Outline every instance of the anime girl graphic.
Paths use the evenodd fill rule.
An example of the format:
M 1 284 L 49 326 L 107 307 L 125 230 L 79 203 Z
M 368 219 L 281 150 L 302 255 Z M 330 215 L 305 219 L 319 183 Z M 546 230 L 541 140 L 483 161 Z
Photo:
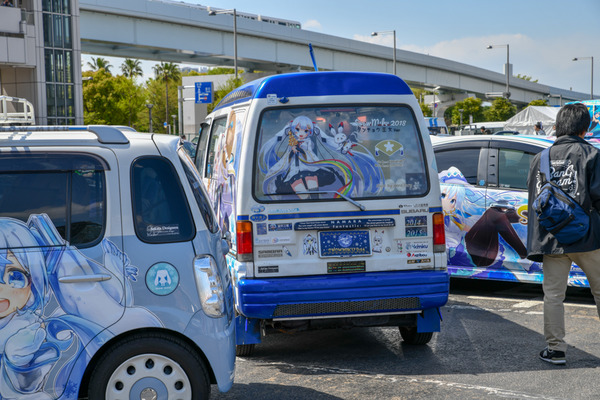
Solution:
M 279 196 L 293 193 L 303 200 L 314 196 L 307 192 L 322 190 L 330 190 L 353 196 L 360 196 L 366 193 L 376 193 L 382 190 L 383 173 L 373 157 L 357 150 L 350 151 L 354 146 L 347 137 L 327 135 L 308 116 L 298 116 L 288 123 L 284 128 L 269 139 L 261 148 L 259 154 L 259 167 L 264 176 L 263 192 L 270 196 Z
M 539 270 L 537 264 L 526 261 L 526 250 L 520 235 L 526 235 L 526 225 L 520 226 L 521 217 L 517 212 L 514 206 L 522 203 L 522 199 L 512 195 L 510 191 L 504 191 L 488 195 L 472 188 L 458 168 L 451 167 L 439 174 L 442 196 L 442 207 L 444 211 L 449 264 L 457 269 L 457 275 L 475 275 L 474 267 L 489 268 L 488 272 L 476 272 L 480 274 L 493 274 L 497 270 L 507 270 L 514 273 L 524 271 L 530 273 Z
M 13 218 L 0 218 L 0 399 L 53 398 L 43 392 L 50 375 L 53 380 L 50 386 L 57 388 L 57 396 L 64 389 L 66 395 L 77 395 L 68 391 L 74 388 L 66 383 L 73 368 L 84 367 L 96 350 L 115 333 L 144 323 L 148 326 L 163 326 L 150 311 L 140 307 L 133 307 L 132 289 L 129 280 L 136 280 L 137 268 L 129 264 L 128 258 L 114 244 L 107 240 L 102 243 L 105 264 L 101 265 L 85 257 L 61 238 L 47 215 L 31 215 L 27 224 Z M 59 277 L 78 275 L 103 274 L 112 277 L 106 281 L 73 284 L 60 282 Z M 123 261 L 127 277 L 123 282 Z

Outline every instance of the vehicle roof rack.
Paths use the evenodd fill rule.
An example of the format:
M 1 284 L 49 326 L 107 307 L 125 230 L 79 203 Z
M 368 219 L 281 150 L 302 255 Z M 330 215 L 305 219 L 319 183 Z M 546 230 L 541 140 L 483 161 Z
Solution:
M 35 118 L 34 109 L 32 103 L 23 98 L 20 98 L 3 95 L 0 98 L 0 125 L 24 124 L 31 125 L 35 123 Z M 9 112 L 9 108 L 16 111 L 12 112 Z
M 78 132 L 85 131 L 93 133 L 97 136 L 99 142 L 105 144 L 128 144 L 129 140 L 120 129 L 125 129 L 125 127 L 121 127 L 105 125 L 90 125 L 88 126 L 20 126 L 0 127 L 0 132 L 28 132 L 61 131 Z M 127 127 L 128 130 L 131 129 Z

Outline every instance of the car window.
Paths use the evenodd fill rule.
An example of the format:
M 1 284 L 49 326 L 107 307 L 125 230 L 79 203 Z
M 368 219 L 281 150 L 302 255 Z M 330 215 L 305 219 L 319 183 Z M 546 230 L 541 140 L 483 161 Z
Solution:
M 132 184 L 133 209 L 136 233 L 140 240 L 150 243 L 167 243 L 191 240 L 195 233 L 194 224 L 186 197 L 175 169 L 169 161 L 160 157 L 143 157 L 134 161 L 131 168 Z
M 215 233 L 219 228 L 213 211 L 211 207 L 206 193 L 198 172 L 189 158 L 180 151 L 179 156 L 187 178 L 202 216 L 207 227 L 211 232 Z
M 96 244 L 103 235 L 105 216 L 105 180 L 104 169 L 108 168 L 105 162 L 94 156 L 77 153 L 55 153 L 33 154 L 16 153 L 4 155 L 0 163 L 0 217 L 10 217 L 26 222 L 32 214 L 47 214 L 63 239 L 80 248 L 90 247 Z
M 337 105 L 268 109 L 262 113 L 258 125 L 255 158 L 253 192 L 256 199 L 261 202 L 330 199 L 345 195 L 358 199 L 389 197 L 420 196 L 429 191 L 423 147 L 415 118 L 410 108 L 402 106 L 362 105 L 357 106 Z
M 436 151 L 435 155 L 438 168 L 438 172 L 446 171 L 453 167 L 459 170 L 466 179 L 469 184 L 477 185 L 477 175 L 479 162 L 480 148 L 468 148 L 466 149 L 457 149 Z
M 205 167 L 204 176 L 208 178 L 213 178 L 213 176 L 216 172 L 214 167 L 215 165 L 215 158 L 218 151 L 216 147 L 218 142 L 221 136 L 225 134 L 226 128 L 227 118 L 223 117 L 215 120 L 213 122 L 207 152 L 208 150 Z M 202 144 L 203 137 L 201 137 L 201 142 Z
M 499 149 L 498 170 L 498 179 L 499 187 L 503 188 L 520 189 L 527 190 L 527 179 L 530 165 L 533 155 L 522 151 L 509 149 Z
M 194 159 L 195 160 L 195 164 L 201 176 L 203 176 L 204 172 L 205 163 L 204 154 L 208 140 L 209 136 L 209 129 L 210 125 L 205 123 L 201 124 L 201 130 L 199 136 L 193 139 L 197 142 L 196 146 L 196 151 Z

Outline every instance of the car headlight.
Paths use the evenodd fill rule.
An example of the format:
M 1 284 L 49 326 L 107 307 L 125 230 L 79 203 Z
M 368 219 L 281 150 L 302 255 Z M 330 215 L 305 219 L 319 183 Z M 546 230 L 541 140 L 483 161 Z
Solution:
M 198 257 L 194 260 L 194 274 L 199 295 L 203 310 L 209 316 L 215 318 L 222 317 L 225 312 L 224 290 L 223 286 L 216 262 L 211 256 L 206 255 Z

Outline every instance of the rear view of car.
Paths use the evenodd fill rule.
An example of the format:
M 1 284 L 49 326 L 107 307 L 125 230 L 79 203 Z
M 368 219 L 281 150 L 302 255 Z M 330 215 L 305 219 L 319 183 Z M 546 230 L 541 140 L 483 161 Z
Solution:
M 203 176 L 223 231 L 230 232 L 231 250 L 227 257 L 234 284 L 236 298 L 238 354 L 249 355 L 264 333 L 304 330 L 320 327 L 398 326 L 405 342 L 424 344 L 440 329 L 439 308 L 447 302 L 448 280 L 439 188 L 428 131 L 416 100 L 407 85 L 395 75 L 341 72 L 316 72 L 272 76 L 248 84 L 229 94 L 203 124 L 196 163 Z

